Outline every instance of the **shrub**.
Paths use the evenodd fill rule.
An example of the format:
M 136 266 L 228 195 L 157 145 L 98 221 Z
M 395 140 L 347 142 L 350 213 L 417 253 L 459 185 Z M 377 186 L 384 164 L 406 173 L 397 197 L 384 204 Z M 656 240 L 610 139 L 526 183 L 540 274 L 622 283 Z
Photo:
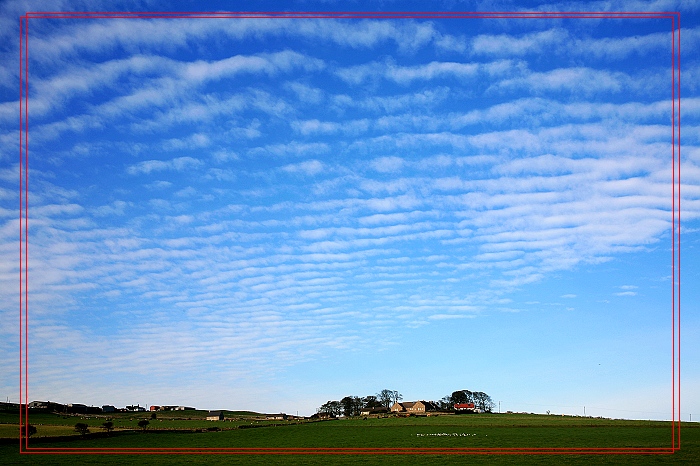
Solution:
M 88 433 L 89 433 L 89 428 L 88 424 L 84 423 L 76 423 L 75 426 L 75 431 L 79 433 L 82 437 L 83 436 Z

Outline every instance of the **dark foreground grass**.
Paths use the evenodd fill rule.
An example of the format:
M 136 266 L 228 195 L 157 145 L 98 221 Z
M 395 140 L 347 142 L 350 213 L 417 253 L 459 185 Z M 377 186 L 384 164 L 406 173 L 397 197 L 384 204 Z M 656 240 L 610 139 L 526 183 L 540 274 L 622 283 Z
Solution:
M 324 421 L 304 424 L 240 429 L 215 432 L 188 433 L 166 432 L 125 432 L 109 437 L 57 442 L 46 439 L 38 439 L 30 444 L 30 448 L 233 448 L 241 447 L 376 448 L 506 448 L 538 447 L 542 448 L 565 447 L 670 447 L 672 426 L 665 422 L 619 421 L 598 419 L 527 415 L 483 415 L 479 416 L 447 416 L 424 418 L 397 418 Z M 650 455 L 427 455 L 370 454 L 352 455 L 247 455 L 233 454 L 99 455 L 55 454 L 49 455 L 19 454 L 17 443 L 0 446 L 0 464 L 129 464 L 136 462 L 143 464 L 356 464 L 642 464 L 700 464 L 700 425 L 683 424 L 682 449 L 674 454 Z

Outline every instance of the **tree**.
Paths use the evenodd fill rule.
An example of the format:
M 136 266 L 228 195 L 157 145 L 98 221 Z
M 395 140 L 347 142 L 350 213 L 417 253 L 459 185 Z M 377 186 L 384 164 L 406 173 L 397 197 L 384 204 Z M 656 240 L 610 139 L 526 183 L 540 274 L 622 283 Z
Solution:
M 453 392 L 450 397 L 452 405 L 459 404 L 467 403 L 468 399 L 466 394 L 463 390 L 459 390 Z
M 321 413 L 325 413 L 332 416 L 338 416 L 342 413 L 343 409 L 342 404 L 338 401 L 331 401 L 329 400 L 320 407 L 317 411 Z
M 372 408 L 381 407 L 382 403 L 378 400 L 376 396 L 375 396 L 370 395 L 363 398 L 363 408 Z
M 392 391 L 392 404 L 397 403 L 402 400 L 403 400 L 403 396 L 397 391 Z
M 35 426 L 31 425 L 26 425 L 24 430 L 23 431 L 26 435 L 27 437 L 31 437 L 33 435 L 37 433 L 37 429 Z
M 138 421 L 138 426 L 145 432 L 148 427 L 149 423 L 149 421 L 145 419 Z
M 344 416 L 354 416 L 359 415 L 360 411 L 363 407 L 361 398 L 356 396 L 347 396 L 340 400 L 343 411 Z
M 113 430 L 114 426 L 113 422 L 111 421 L 106 421 L 108 422 L 104 422 L 101 427 L 107 431 L 107 433 L 109 433 Z
M 465 395 L 466 399 L 466 403 L 474 403 L 474 392 L 472 392 L 468 390 L 462 390 L 462 391 Z
M 474 392 L 473 394 L 475 406 L 477 408 L 483 412 L 492 412 L 495 405 L 490 396 L 483 392 Z
M 157 417 L 156 413 L 154 412 L 152 412 L 151 415 L 151 419 L 155 420 Z
M 452 410 L 455 404 L 470 403 L 474 403 L 475 407 L 476 408 L 483 412 L 490 412 L 494 409 L 495 405 L 490 396 L 483 392 L 474 392 L 467 390 L 458 390 L 449 395 L 442 398 L 439 402 L 441 409 Z
M 85 434 L 89 433 L 89 428 L 88 424 L 84 423 L 76 423 L 75 426 L 75 431 L 79 433 L 80 433 L 81 436 L 87 435 Z
M 391 404 L 393 395 L 394 392 L 392 390 L 384 389 L 382 391 L 377 394 L 377 399 L 380 404 L 384 407 L 390 408 Z
M 452 396 L 448 395 L 444 397 L 438 402 L 441 409 L 441 410 L 445 411 L 449 411 L 453 409 L 454 404 L 452 401 Z

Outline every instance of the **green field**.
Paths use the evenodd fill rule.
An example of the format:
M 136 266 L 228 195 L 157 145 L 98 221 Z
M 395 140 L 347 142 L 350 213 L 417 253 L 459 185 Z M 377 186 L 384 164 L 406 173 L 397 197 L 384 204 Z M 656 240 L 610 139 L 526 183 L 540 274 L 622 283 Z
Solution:
M 111 436 L 83 438 L 71 430 L 77 421 L 91 425 L 91 432 L 103 432 L 99 427 L 105 420 L 105 416 L 85 418 L 52 414 L 30 415 L 31 423 L 37 427 L 37 435 L 30 440 L 30 449 L 147 448 L 378 448 L 567 448 L 670 447 L 672 426 L 668 422 L 648 421 L 629 421 L 557 416 L 512 414 L 452 415 L 428 417 L 352 419 L 309 422 L 262 421 L 251 417 L 252 413 L 226 414 L 227 421 L 207 421 L 203 419 L 205 412 L 158 415 L 145 433 L 137 431 L 137 420 L 149 418 L 149 413 L 119 414 L 111 417 L 117 429 Z M 203 454 L 194 455 L 157 454 L 139 455 L 138 462 L 148 464 L 328 464 L 465 464 L 641 464 L 700 464 L 700 425 L 685 423 L 682 429 L 682 450 L 671 455 L 468 455 L 389 454 L 277 455 Z M 0 447 L 0 456 L 5 464 L 119 464 L 131 464 L 135 459 L 133 455 L 83 455 L 71 454 L 53 455 L 19 454 L 18 444 L 7 439 Z M 16 415 L 1 413 L 0 418 L 0 437 L 16 437 L 18 428 Z M 57 435 L 71 435 L 72 439 L 53 439 Z M 218 426 L 219 431 L 206 430 Z

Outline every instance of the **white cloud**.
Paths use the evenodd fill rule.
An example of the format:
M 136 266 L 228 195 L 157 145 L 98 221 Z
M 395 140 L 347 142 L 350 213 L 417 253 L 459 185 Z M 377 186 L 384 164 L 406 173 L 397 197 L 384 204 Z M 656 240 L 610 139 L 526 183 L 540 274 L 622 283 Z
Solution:
M 556 49 L 556 46 L 567 39 L 569 35 L 567 31 L 559 28 L 525 34 L 519 37 L 515 37 L 503 34 L 497 35 L 481 35 L 477 36 L 472 40 L 471 47 L 472 54 L 487 55 L 510 56 L 520 56 L 533 53 L 551 52 L 552 48 Z
M 299 173 L 303 174 L 307 176 L 313 176 L 320 173 L 324 171 L 324 165 L 320 161 L 316 160 L 309 160 L 296 164 L 288 164 L 281 169 L 289 173 Z
M 586 94 L 591 94 L 595 92 L 609 92 L 618 93 L 624 90 L 638 87 L 629 76 L 621 72 L 612 72 L 605 70 L 599 70 L 583 67 L 562 68 L 544 72 L 531 72 L 519 77 L 505 79 L 494 85 L 492 89 L 503 90 L 509 90 L 522 89 L 531 90 L 536 92 L 555 91 L 582 92 Z
M 173 159 L 164 161 L 160 160 L 149 160 L 127 167 L 126 172 L 132 175 L 145 174 L 149 174 L 152 172 L 171 170 L 178 171 L 183 171 L 187 169 L 196 168 L 203 164 L 200 160 L 190 157 L 180 157 Z
M 404 160 L 401 158 L 391 156 L 393 157 L 382 157 L 374 159 L 370 163 L 373 169 L 381 173 L 395 173 L 401 170 L 404 164 Z

